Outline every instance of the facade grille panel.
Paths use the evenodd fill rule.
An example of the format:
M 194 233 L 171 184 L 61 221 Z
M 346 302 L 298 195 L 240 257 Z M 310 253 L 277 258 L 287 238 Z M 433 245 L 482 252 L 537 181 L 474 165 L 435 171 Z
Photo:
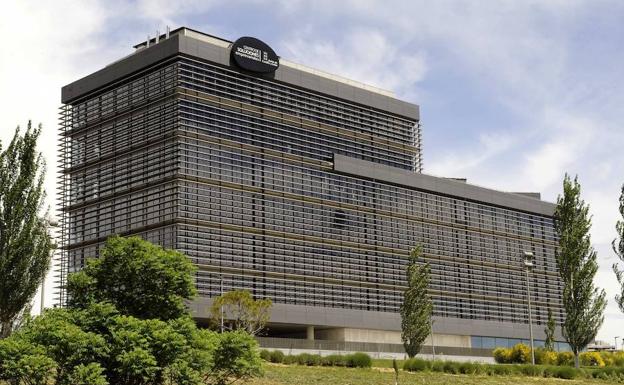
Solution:
M 410 248 L 421 243 L 432 269 L 431 295 L 434 300 L 434 315 L 443 319 L 479 320 L 510 324 L 528 323 L 522 253 L 531 250 L 536 256 L 531 292 L 536 322 L 543 325 L 551 308 L 558 322 L 562 322 L 561 287 L 555 264 L 556 239 L 552 216 L 455 195 L 334 171 L 335 154 L 419 174 L 422 169 L 421 130 L 417 119 L 242 71 L 188 55 L 175 55 L 104 84 L 66 103 L 61 109 L 59 190 L 62 216 L 63 260 L 62 277 L 83 267 L 86 260 L 97 256 L 108 235 L 137 235 L 186 254 L 198 267 L 196 281 L 201 298 L 212 298 L 225 289 L 249 289 L 256 297 L 271 298 L 275 304 L 397 314 L 405 285 L 404 270 Z

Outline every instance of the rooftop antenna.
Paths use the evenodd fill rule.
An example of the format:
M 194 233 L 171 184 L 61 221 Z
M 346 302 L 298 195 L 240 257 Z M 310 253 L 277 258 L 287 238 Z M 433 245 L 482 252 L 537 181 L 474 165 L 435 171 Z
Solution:
M 147 49 L 150 45 L 150 37 L 148 34 L 147 37 L 146 47 Z
M 160 34 L 158 30 L 156 30 L 156 34 L 155 43 L 158 43 L 160 39 Z
M 170 29 L 168 25 L 166 27 L 166 39 L 168 39 L 170 35 Z

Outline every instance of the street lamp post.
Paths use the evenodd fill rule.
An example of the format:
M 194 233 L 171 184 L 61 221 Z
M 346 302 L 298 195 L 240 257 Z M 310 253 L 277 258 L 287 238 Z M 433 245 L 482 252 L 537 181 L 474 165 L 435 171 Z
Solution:
M 524 252 L 524 263 L 526 274 L 527 301 L 528 305 L 529 333 L 530 337 L 531 359 L 532 365 L 535 365 L 534 342 L 532 324 L 532 319 L 531 300 L 529 282 L 529 273 L 533 266 L 533 260 L 534 256 L 532 252 Z

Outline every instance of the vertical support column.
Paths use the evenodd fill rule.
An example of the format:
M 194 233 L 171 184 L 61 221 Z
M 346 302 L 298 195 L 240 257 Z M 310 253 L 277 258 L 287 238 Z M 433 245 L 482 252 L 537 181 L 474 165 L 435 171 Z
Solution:
M 312 340 L 312 342 L 315 338 L 314 331 L 315 331 L 314 326 L 307 326 L 307 331 L 306 329 L 307 335 L 307 340 Z

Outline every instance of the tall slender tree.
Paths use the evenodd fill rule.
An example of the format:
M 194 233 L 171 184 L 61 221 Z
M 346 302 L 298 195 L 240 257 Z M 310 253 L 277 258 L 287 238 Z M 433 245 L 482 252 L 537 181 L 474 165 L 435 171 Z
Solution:
M 42 127 L 33 128 L 30 122 L 22 137 L 18 126 L 12 141 L 4 151 L 0 145 L 0 337 L 7 337 L 12 330 L 14 321 L 31 300 L 45 276 L 49 265 L 53 244 L 48 231 L 48 220 L 41 216 L 45 193 L 43 186 L 45 171 L 45 165 L 41 154 L 37 151 L 36 146 Z
M 430 279 L 430 265 L 422 261 L 423 251 L 420 245 L 411 250 L 406 271 L 407 284 L 407 288 L 404 293 L 404 299 L 400 309 L 402 333 L 401 335 L 405 350 L 410 358 L 419 353 L 427 336 L 431 333 L 431 320 L 433 308 L 432 300 L 427 292 Z
M 619 211 L 622 219 L 616 223 L 617 238 L 613 240 L 612 245 L 614 251 L 622 262 L 624 262 L 624 186 L 623 184 L 619 202 Z M 618 263 L 614 263 L 612 267 L 620 286 L 620 294 L 616 295 L 615 299 L 621 311 L 624 313 L 624 270 L 620 269 Z
M 554 347 L 555 339 L 554 337 L 556 325 L 551 309 L 549 307 L 548 312 L 548 317 L 545 329 L 544 328 L 545 337 L 544 348 L 548 351 L 555 351 Z
M 566 317 L 562 326 L 563 335 L 570 346 L 575 356 L 575 366 L 579 368 L 579 352 L 585 348 L 595 337 L 604 319 L 604 310 L 606 306 L 605 291 L 594 286 L 593 280 L 598 269 L 597 255 L 592 246 L 589 232 L 591 227 L 591 218 L 589 214 L 589 207 L 581 198 L 581 187 L 576 177 L 573 181 L 566 173 L 563 183 L 563 196 L 558 197 L 554 218 L 555 229 L 559 239 L 559 247 L 556 253 L 557 266 L 563 285 L 563 305 L 566 313 Z

